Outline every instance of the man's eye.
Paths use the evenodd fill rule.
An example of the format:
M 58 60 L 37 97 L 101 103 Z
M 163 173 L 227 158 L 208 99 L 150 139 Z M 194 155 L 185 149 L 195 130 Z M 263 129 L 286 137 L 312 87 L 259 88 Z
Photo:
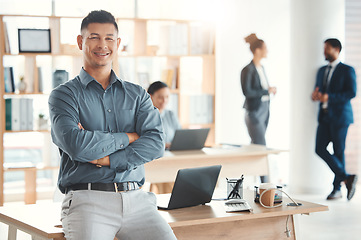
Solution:
M 106 38 L 107 41 L 114 41 L 114 39 L 112 38 Z
M 91 37 L 88 39 L 92 40 L 96 40 L 100 38 L 96 37 Z

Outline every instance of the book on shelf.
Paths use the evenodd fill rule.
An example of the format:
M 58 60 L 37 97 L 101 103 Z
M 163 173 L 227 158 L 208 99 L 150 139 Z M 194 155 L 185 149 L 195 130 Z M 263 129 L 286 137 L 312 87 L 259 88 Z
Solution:
M 176 89 L 177 75 L 177 68 L 172 68 L 174 69 L 167 69 L 163 70 L 162 75 L 162 81 L 167 84 L 170 89 Z
M 27 103 L 25 98 L 20 98 L 20 130 L 27 130 Z
M 192 124 L 205 124 L 212 123 L 213 121 L 213 96 L 208 94 L 203 94 L 199 95 L 193 95 L 189 97 L 189 123 Z
M 191 36 L 190 46 L 191 54 L 196 54 L 194 55 L 201 54 L 213 54 L 214 52 L 214 48 L 215 34 L 213 29 L 212 26 L 194 25 L 191 28 L 190 32 Z
M 37 68 L 38 74 L 38 92 L 41 93 L 42 93 L 44 89 L 43 88 L 43 78 L 42 71 L 41 67 L 39 67 Z
M 148 89 L 148 88 L 150 84 L 149 77 L 149 73 L 147 72 L 138 72 L 138 79 L 139 85 L 143 87 L 144 89 Z
M 11 105 L 11 99 L 5 99 L 5 129 L 7 130 L 11 130 L 12 128 L 12 119 L 11 108 L 12 110 Z
M 11 101 L 11 128 L 10 130 L 16 131 L 20 131 L 20 99 L 16 98 L 10 99 Z
M 177 119 L 179 118 L 178 113 L 179 98 L 178 94 L 170 94 L 170 98 L 169 102 L 167 106 L 167 109 L 172 111 L 175 115 Z
M 165 25 L 160 28 L 160 40 L 159 45 L 160 47 L 158 52 L 157 53 L 161 55 L 187 55 L 188 53 L 188 33 L 187 24 L 179 23 L 178 24 L 170 25 Z
M 5 92 L 10 93 L 15 91 L 14 74 L 13 67 L 4 67 L 4 82 Z
M 33 99 L 27 98 L 9 98 L 5 99 L 5 122 L 6 130 L 10 131 L 33 130 L 34 124 L 33 125 L 34 120 L 33 115 Z
M 4 36 L 4 44 L 5 42 L 4 46 L 5 50 L 4 48 L 4 52 L 9 54 L 10 53 L 11 53 L 10 49 L 9 34 L 8 36 L 7 23 L 5 22 L 3 22 Z
M 26 124 L 25 129 L 28 130 L 32 130 L 34 129 L 34 125 L 33 108 L 33 99 L 29 98 L 27 99 L 25 99 L 25 104 L 24 102 L 26 109 Z

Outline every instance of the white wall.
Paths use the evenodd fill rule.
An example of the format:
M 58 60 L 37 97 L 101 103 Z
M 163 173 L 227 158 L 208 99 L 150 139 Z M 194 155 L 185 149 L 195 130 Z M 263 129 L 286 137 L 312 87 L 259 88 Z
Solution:
M 268 58 L 263 61 L 270 84 L 277 86 L 278 90 L 276 97 L 272 99 L 270 123 L 266 136 L 268 146 L 288 148 L 289 144 L 289 85 L 290 81 L 289 77 L 290 65 L 290 5 L 288 0 L 256 0 L 252 1 L 246 0 L 225 0 L 218 1 L 216 51 L 216 77 L 217 81 L 216 86 L 216 142 L 221 143 L 248 144 L 250 140 L 244 121 L 244 109 L 242 108 L 244 100 L 240 84 L 240 72 L 242 68 L 250 62 L 253 57 L 249 49 L 249 45 L 245 43 L 244 37 L 253 32 L 266 43 L 269 51 Z
M 333 37 L 339 38 L 341 42 L 344 42 L 345 20 L 345 10 L 344 0 L 292 0 L 291 9 L 291 21 L 292 25 L 291 36 L 291 74 L 293 78 L 290 89 L 292 94 L 291 103 L 292 108 L 291 121 L 291 173 L 290 183 L 294 192 L 307 193 L 329 193 L 332 189 L 333 174 L 323 160 L 316 156 L 315 152 L 315 142 L 317 123 L 318 104 L 311 101 L 310 95 L 314 88 L 316 74 L 319 67 L 326 64 L 323 54 L 323 41 L 328 38 Z

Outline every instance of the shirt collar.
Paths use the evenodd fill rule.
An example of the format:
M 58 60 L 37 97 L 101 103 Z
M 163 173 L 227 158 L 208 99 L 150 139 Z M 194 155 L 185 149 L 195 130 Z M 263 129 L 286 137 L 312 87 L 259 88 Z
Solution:
M 85 89 L 92 81 L 96 81 L 97 82 L 93 77 L 84 70 L 84 68 L 82 68 L 79 75 L 80 81 Z M 118 77 L 112 69 L 111 71 L 110 84 L 108 85 L 111 85 L 116 82 L 118 82 L 122 85 L 123 83 L 121 79 L 119 78 Z
M 327 65 L 330 66 L 332 67 L 330 68 L 334 68 L 341 62 L 339 61 L 341 60 L 337 59 L 332 62 Z

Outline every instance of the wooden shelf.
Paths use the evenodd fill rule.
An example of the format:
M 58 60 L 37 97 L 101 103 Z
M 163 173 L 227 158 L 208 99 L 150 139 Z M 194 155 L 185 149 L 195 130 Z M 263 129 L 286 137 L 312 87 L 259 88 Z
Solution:
M 21 130 L 17 131 L 9 130 L 5 130 L 4 133 L 19 133 L 28 132 L 26 133 L 33 132 L 37 132 L 46 133 L 50 133 L 50 130 Z
M 121 20 L 134 21 L 139 21 L 143 22 L 152 21 L 174 22 L 182 23 L 197 22 L 204 22 L 203 20 L 197 19 L 174 19 L 168 18 L 170 19 L 162 18 L 128 18 L 116 17 L 115 15 L 116 20 L 121 21 Z M 83 16 L 62 16 L 42 15 L 35 15 L 17 14 L 7 14 L 3 15 L 0 15 L 0 16 L 5 17 L 21 17 L 40 18 L 59 19 L 82 19 L 85 17 Z
M 128 24 L 133 30 L 129 31 L 129 41 L 127 51 L 130 53 L 119 52 L 113 63 L 113 70 L 121 77 L 120 64 L 132 62 L 132 67 L 129 74 L 135 83 L 140 83 L 138 74 L 143 71 L 142 67 L 147 64 L 148 73 L 158 71 L 150 81 L 155 81 L 167 70 L 174 70 L 174 77 L 171 82 L 175 83 L 176 89 L 171 89 L 171 93 L 176 95 L 177 101 L 176 106 L 182 127 L 209 127 L 211 130 L 207 145 L 211 145 L 215 138 L 214 133 L 215 124 L 214 119 L 214 103 L 212 110 L 213 118 L 212 122 L 205 124 L 189 124 L 189 109 L 192 104 L 187 89 L 195 77 L 199 84 L 197 90 L 197 95 L 207 95 L 214 100 L 215 96 L 215 59 L 214 48 L 208 46 L 214 44 L 215 35 L 212 31 L 208 33 L 212 40 L 211 44 L 206 44 L 201 41 L 209 38 L 202 36 L 200 41 L 194 33 L 192 40 L 192 31 L 197 32 L 202 23 L 208 26 L 211 24 L 200 20 L 134 18 L 122 18 L 116 17 L 117 22 L 121 24 Z M 83 16 L 58 16 L 11 14 L 9 15 L 0 15 L 0 79 L 2 83 L 0 87 L 0 110 L 1 114 L 0 125 L 0 206 L 3 205 L 3 194 L 4 172 L 25 171 L 33 183 L 36 178 L 32 171 L 42 170 L 45 168 L 18 168 L 14 169 L 4 168 L 4 147 L 3 139 L 5 134 L 28 132 L 50 133 L 50 130 L 35 130 L 13 131 L 5 130 L 5 98 L 11 98 L 27 96 L 34 99 L 49 95 L 49 89 L 44 88 L 45 93 L 38 92 L 14 93 L 4 92 L 4 66 L 10 66 L 9 62 L 14 61 L 17 56 L 23 57 L 25 61 L 24 71 L 25 79 L 29 81 L 31 86 L 28 90 L 39 89 L 38 74 L 37 68 L 43 64 L 52 71 L 60 66 L 64 69 L 64 64 L 59 63 L 64 56 L 72 58 L 67 65 L 72 70 L 68 70 L 70 79 L 79 73 L 82 53 L 75 45 L 62 44 L 61 39 L 62 34 L 67 34 L 62 30 L 63 19 L 83 19 Z M 4 22 L 10 21 L 14 18 L 24 18 L 22 17 L 37 18 L 44 18 L 48 20 L 51 31 L 51 41 L 52 53 L 5 53 L 5 43 Z M 172 48 L 169 43 L 175 43 L 171 39 L 179 36 L 172 35 L 172 38 L 168 36 L 171 32 L 179 31 L 184 37 L 181 43 L 181 50 Z M 153 32 L 148 30 L 155 26 L 160 29 L 165 26 L 173 29 L 168 30 L 167 35 L 152 36 Z M 162 51 L 154 50 L 147 39 L 159 38 L 158 45 L 163 47 Z M 28 186 L 31 191 L 31 200 L 25 202 L 34 202 L 34 186 Z M 203 46 L 202 51 L 193 41 L 194 39 L 199 40 Z M 189 64 L 193 57 L 202 59 L 195 59 L 200 65 Z M 41 63 L 46 58 L 38 58 L 38 56 L 50 57 L 52 61 Z M 42 76 L 44 80 L 52 79 L 52 76 Z M 175 25 L 182 29 L 175 29 Z M 205 53 L 203 54 L 189 54 L 191 53 Z M 147 63 L 151 61 L 158 64 Z
M 41 92 L 37 93 L 36 92 L 32 93 L 28 92 L 30 93 L 9 93 L 7 92 L 3 94 L 3 96 L 7 96 L 11 97 L 16 96 L 20 96 L 35 95 L 48 95 L 51 93 L 39 93 Z

